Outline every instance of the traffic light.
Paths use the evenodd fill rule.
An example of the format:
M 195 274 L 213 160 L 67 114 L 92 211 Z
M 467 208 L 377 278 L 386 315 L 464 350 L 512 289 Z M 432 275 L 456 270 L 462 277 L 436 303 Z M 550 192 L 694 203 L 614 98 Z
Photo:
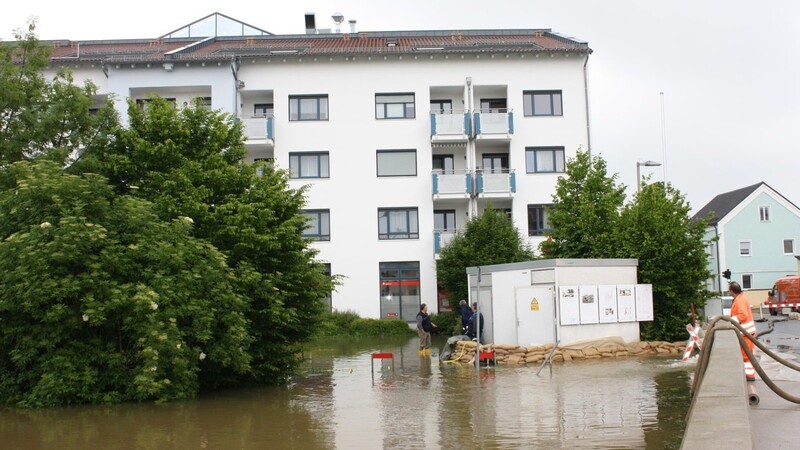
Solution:
M 726 269 L 726 270 L 722 272 L 723 277 L 728 280 L 730 281 L 731 277 L 731 271 L 728 269 Z

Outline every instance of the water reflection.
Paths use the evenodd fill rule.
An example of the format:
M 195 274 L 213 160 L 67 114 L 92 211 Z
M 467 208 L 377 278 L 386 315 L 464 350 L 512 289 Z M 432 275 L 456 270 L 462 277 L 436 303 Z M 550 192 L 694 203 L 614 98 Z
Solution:
M 485 368 L 481 369 L 455 364 L 440 365 L 435 348 L 433 357 L 419 357 L 415 339 L 398 341 L 372 340 L 337 342 L 327 341 L 308 347 L 304 376 L 295 378 L 288 387 L 239 390 L 204 395 L 200 400 L 163 405 L 131 404 L 108 407 L 78 407 L 30 411 L 0 410 L 0 434 L 5 448 L 268 448 L 272 449 L 383 448 L 679 448 L 689 401 L 687 368 L 674 360 L 661 358 L 575 361 L 556 365 L 536 376 L 537 366 Z M 395 360 L 375 360 L 373 384 L 370 353 L 374 352 L 392 352 Z

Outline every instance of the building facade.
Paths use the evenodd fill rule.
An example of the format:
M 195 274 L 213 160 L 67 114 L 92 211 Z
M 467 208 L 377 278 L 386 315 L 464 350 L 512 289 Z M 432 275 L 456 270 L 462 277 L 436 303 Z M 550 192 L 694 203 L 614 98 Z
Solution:
M 422 301 L 436 311 L 440 301 L 436 278 L 437 253 L 469 218 L 481 214 L 488 205 L 505 211 L 533 247 L 541 242 L 548 227 L 546 206 L 551 203 L 557 177 L 563 174 L 567 158 L 590 146 L 586 66 L 591 51 L 587 43 L 543 29 L 519 30 L 368 32 L 332 33 L 310 27 L 305 34 L 277 36 L 217 13 L 161 37 L 150 40 L 55 42 L 51 68 L 71 67 L 77 80 L 90 79 L 99 86 L 98 104 L 110 94 L 124 119 L 129 98 L 144 107 L 154 93 L 181 106 L 199 97 L 207 106 L 233 114 L 244 126 L 249 162 L 265 161 L 291 173 L 292 187 L 307 186 L 308 235 L 333 274 L 342 275 L 342 283 L 330 298 L 333 310 L 353 310 L 366 317 L 391 317 L 413 321 Z
M 727 285 L 719 285 L 726 271 L 730 271 L 731 281 L 738 281 L 745 290 L 770 290 L 776 279 L 788 275 L 796 275 L 798 270 L 797 257 L 798 253 L 797 244 L 800 239 L 800 208 L 765 183 L 760 183 L 718 195 L 695 214 L 695 218 L 711 217 L 706 235 L 708 241 L 709 271 L 714 274 L 707 284 L 709 291 L 727 291 Z M 750 302 L 761 302 L 766 295 L 759 295 Z

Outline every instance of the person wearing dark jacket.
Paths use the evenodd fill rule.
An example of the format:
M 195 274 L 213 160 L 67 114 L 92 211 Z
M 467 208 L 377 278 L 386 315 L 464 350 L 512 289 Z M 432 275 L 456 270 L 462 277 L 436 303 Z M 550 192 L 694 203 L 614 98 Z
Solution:
M 437 325 L 431 322 L 430 317 L 427 313 L 427 304 L 423 303 L 420 306 L 420 310 L 416 317 L 416 322 L 419 338 L 419 354 L 428 356 L 430 355 L 431 335 L 431 329 Z
M 459 305 L 459 310 L 461 318 L 461 326 L 462 324 L 461 333 L 465 335 L 468 328 L 470 318 L 473 312 L 465 300 L 460 300 Z
M 471 339 L 476 340 L 477 336 L 476 330 L 480 330 L 480 335 L 483 336 L 484 319 L 482 313 L 478 314 L 477 309 L 477 301 L 472 306 L 472 314 L 469 320 L 467 330 L 467 334 Z

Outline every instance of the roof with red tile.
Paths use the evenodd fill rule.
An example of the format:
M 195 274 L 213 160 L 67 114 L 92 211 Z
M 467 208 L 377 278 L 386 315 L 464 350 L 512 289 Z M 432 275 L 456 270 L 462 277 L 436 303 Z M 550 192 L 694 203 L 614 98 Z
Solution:
M 48 42 L 53 46 L 52 62 L 85 61 L 128 62 L 207 61 L 229 60 L 234 57 L 307 56 L 349 56 L 426 54 L 527 53 L 568 53 L 591 54 L 591 50 L 586 42 L 558 34 L 546 29 L 533 30 L 487 30 L 441 31 L 362 32 L 353 34 L 275 35 L 196 38 L 183 38 L 147 40 L 59 41 Z

